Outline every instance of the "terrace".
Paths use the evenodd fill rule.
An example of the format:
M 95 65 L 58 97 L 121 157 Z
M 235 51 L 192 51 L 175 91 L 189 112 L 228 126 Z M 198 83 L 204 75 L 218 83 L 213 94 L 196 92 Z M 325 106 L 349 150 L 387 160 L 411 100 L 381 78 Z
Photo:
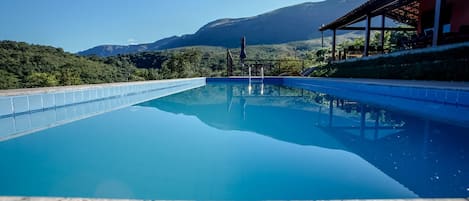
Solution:
M 469 7 L 469 2 L 462 0 L 369 0 L 367 2 L 332 22 L 326 25 L 321 26 L 319 30 L 322 31 L 330 30 L 333 32 L 332 51 L 332 62 L 337 60 L 343 56 L 337 57 L 337 43 L 336 36 L 338 30 L 360 30 L 365 32 L 365 42 L 363 47 L 359 49 L 363 57 L 369 57 L 371 53 L 380 54 L 388 53 L 384 48 L 384 31 L 414 31 L 418 33 L 410 38 L 401 40 L 401 45 L 407 47 L 404 49 L 411 49 L 432 47 L 436 47 L 442 45 L 464 42 L 469 40 L 469 16 L 465 13 Z M 371 31 L 381 31 L 380 45 L 377 47 L 370 46 Z M 386 27 L 386 17 L 400 23 L 410 26 L 405 28 L 401 27 Z M 371 27 L 372 19 L 378 17 L 381 21 L 381 27 Z M 362 21 L 366 22 L 364 26 L 356 26 L 357 23 Z

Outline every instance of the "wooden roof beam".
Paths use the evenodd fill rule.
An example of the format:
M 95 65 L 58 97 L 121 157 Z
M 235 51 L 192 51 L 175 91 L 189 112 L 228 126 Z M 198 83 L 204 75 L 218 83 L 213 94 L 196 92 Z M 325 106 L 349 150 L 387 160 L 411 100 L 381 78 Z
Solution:
M 328 29 L 339 29 L 364 20 L 368 16 L 373 17 L 385 14 L 389 11 L 400 7 L 409 5 L 414 4 L 418 4 L 419 0 L 370 0 L 355 9 L 333 22 L 327 25 L 320 28 L 321 32 Z M 404 20 L 399 20 L 402 21 Z

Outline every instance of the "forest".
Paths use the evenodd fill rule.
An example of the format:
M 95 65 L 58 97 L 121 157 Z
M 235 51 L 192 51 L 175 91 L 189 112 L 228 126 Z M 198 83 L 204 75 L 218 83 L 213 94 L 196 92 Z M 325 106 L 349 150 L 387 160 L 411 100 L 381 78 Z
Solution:
M 8 41 L 0 41 L 0 89 L 7 89 L 60 86 L 117 82 L 139 81 L 195 77 L 207 77 L 226 76 L 226 48 L 204 46 L 180 48 L 162 51 L 136 53 L 109 57 L 81 56 L 66 52 L 62 49 L 48 46 L 35 45 L 22 42 Z M 250 57 L 255 58 L 284 59 L 311 56 L 310 50 L 317 46 L 313 45 L 302 50 L 296 50 L 294 46 L 260 46 L 249 48 Z M 277 73 L 292 71 L 297 74 L 300 70 L 298 62 L 278 61 L 277 66 L 281 69 Z M 236 56 L 240 49 L 232 49 L 233 57 L 237 60 Z M 238 66 L 238 60 L 235 65 Z
M 143 52 L 106 57 L 90 56 L 82 56 L 66 52 L 61 48 L 10 41 L 0 41 L 0 89 L 28 88 L 107 83 L 198 77 L 218 77 L 227 76 L 227 50 L 232 53 L 234 64 L 234 76 L 246 75 L 246 69 L 241 69 L 239 58 L 239 48 L 226 49 L 221 47 L 205 46 L 199 46 L 179 48 L 160 51 Z M 249 60 L 247 64 L 253 66 L 266 66 L 265 75 L 271 76 L 286 75 L 300 75 L 300 72 L 310 67 L 317 66 L 325 66 L 312 74 L 316 76 L 348 76 L 331 74 L 330 65 L 326 65 L 330 60 L 330 47 L 321 48 L 320 38 L 313 40 L 287 43 L 283 44 L 248 46 L 247 52 Z M 354 34 L 342 36 L 339 40 L 338 49 L 346 49 L 346 47 L 363 45 L 363 39 Z M 401 37 L 402 33 L 394 33 L 386 32 L 385 39 L 385 48 L 396 52 L 396 39 Z M 379 34 L 374 34 L 371 43 L 377 46 L 379 39 Z M 359 77 L 367 73 L 359 69 L 353 72 Z M 326 39 L 327 44 L 331 39 Z

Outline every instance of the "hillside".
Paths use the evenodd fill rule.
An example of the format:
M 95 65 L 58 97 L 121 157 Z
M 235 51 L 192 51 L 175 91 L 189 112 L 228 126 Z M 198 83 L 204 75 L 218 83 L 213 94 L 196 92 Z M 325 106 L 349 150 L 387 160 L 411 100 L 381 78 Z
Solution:
M 62 51 L 62 49 L 48 46 L 33 45 L 22 42 L 8 41 L 0 41 L 0 89 L 70 85 L 116 82 L 161 79 L 204 76 L 204 77 L 223 76 L 226 72 L 226 48 L 211 46 L 193 46 L 174 48 L 162 51 L 155 51 L 141 52 L 108 57 L 80 56 Z M 254 45 L 246 47 L 249 59 L 305 59 L 305 65 L 312 65 L 316 61 L 315 53 L 321 46 L 321 39 L 312 39 L 314 40 L 298 41 L 283 44 L 265 45 Z M 283 67 L 277 72 L 265 72 L 272 76 L 285 72 L 297 71 L 302 67 L 302 63 L 291 63 L 278 61 L 274 65 Z M 358 34 L 350 33 L 338 37 L 339 42 L 358 37 Z M 235 68 L 239 68 L 238 61 L 239 48 L 231 48 L 236 64 Z M 325 40 L 326 44 L 332 39 L 328 36 Z
M 128 81 L 128 72 L 132 72 L 136 70 L 134 66 L 128 63 L 122 62 L 116 62 L 109 59 L 94 58 L 88 58 L 65 52 L 62 49 L 48 46 L 32 45 L 23 42 L 5 41 L 0 41 L 0 89 L 22 88 L 31 87 L 40 87 L 66 85 L 89 84 Z
M 232 19 L 221 19 L 211 22 L 199 29 L 196 33 L 180 36 L 175 36 L 157 41 L 153 43 L 127 46 L 105 45 L 92 48 L 78 53 L 81 55 L 88 55 L 109 56 L 121 54 L 160 50 L 188 46 L 218 46 L 232 48 L 239 46 L 239 40 L 241 36 L 247 36 L 248 45 L 275 44 L 314 39 L 318 38 L 322 35 L 317 29 L 321 24 L 330 22 L 364 2 L 366 0 L 327 0 L 320 2 L 310 2 L 283 8 L 253 17 Z

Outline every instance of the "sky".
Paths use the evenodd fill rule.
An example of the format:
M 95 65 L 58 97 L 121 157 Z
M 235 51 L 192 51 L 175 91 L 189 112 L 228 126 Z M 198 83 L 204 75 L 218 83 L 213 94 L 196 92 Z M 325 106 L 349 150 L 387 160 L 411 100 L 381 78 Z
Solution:
M 193 33 L 208 22 L 222 18 L 233 18 L 253 16 L 276 9 L 305 2 L 320 1 L 319 0 L 193 0 L 0 0 L 0 40 L 12 40 L 44 45 L 49 45 L 62 48 L 66 51 L 75 53 L 99 45 L 108 44 L 123 45 L 149 43 L 167 37 Z

